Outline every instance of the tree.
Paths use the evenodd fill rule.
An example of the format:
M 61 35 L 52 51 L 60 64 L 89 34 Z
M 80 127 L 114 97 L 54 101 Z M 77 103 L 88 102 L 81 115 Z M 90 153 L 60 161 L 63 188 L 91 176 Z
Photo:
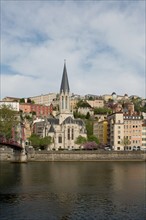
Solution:
M 42 148 L 41 149 L 43 150 L 47 148 L 47 146 L 51 144 L 52 142 L 52 140 L 50 136 L 45 136 L 47 137 L 42 138 L 39 136 L 35 134 L 33 134 L 28 138 L 31 143 L 32 146 L 36 149 Z
M 36 149 L 38 149 L 40 145 L 40 137 L 38 135 L 34 134 L 32 134 L 28 139 L 31 143 L 32 146 Z
M 76 144 L 80 145 L 80 146 L 84 144 L 85 142 L 86 144 L 87 139 L 84 137 L 80 135 L 79 135 L 76 140 L 75 143 Z
M 99 140 L 98 139 L 95 135 L 91 135 L 88 137 L 88 141 L 92 142 L 96 142 L 94 143 L 99 144 Z
M 21 103 L 25 103 L 25 99 L 23 98 L 21 98 L 19 102 Z
M 92 135 L 93 135 L 93 121 L 91 120 L 86 120 L 85 123 L 86 124 L 87 136 L 88 137 Z
M 90 114 L 91 113 L 87 112 L 86 117 L 86 119 L 89 119 L 90 118 Z
M 84 145 L 84 149 L 87 150 L 97 150 L 98 148 L 98 147 L 97 143 L 93 141 L 94 142 L 86 142 Z
M 110 114 L 112 112 L 111 109 L 104 107 L 103 108 L 99 107 L 100 108 L 94 108 L 94 114 Z
M 50 136 L 46 136 L 46 137 L 40 139 L 40 147 L 42 150 L 47 148 L 49 144 L 50 145 L 52 142 L 51 137 Z
M 18 120 L 18 113 L 12 109 L 11 108 L 10 106 L 2 105 L 2 107 L 0 109 L 0 135 L 4 136 L 9 139 L 10 138 L 12 137 L 12 128 L 18 125 L 19 121 Z

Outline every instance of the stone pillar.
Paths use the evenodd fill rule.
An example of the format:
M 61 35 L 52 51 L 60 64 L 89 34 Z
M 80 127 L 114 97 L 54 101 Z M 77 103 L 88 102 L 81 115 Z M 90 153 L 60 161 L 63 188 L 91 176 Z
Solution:
M 23 149 L 21 150 L 13 150 L 13 157 L 12 162 L 20 163 L 24 163 L 25 162 L 26 164 L 28 157 L 25 149 L 25 145 L 24 141 L 22 141 L 22 145 Z

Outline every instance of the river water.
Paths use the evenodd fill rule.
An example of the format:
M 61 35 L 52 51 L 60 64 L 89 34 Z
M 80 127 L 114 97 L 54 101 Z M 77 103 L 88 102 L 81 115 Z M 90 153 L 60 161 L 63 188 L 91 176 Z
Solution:
M 0 219 L 3 220 L 146 220 L 146 162 L 35 162 L 24 164 L 5 163 L 1 161 L 0 166 Z

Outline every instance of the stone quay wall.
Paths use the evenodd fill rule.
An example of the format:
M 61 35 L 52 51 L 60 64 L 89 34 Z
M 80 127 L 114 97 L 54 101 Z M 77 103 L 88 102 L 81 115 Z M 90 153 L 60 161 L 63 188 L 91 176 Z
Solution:
M 29 153 L 28 154 L 28 162 L 43 161 L 146 161 L 146 152 L 140 151 L 34 151 Z M 0 152 L 0 161 L 11 161 L 12 157 L 13 157 L 12 152 L 8 151 L 10 152 Z

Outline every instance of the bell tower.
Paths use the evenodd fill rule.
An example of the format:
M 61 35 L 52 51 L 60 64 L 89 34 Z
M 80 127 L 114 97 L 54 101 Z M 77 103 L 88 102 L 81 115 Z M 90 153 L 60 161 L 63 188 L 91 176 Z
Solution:
M 60 89 L 60 114 L 65 113 L 70 113 L 70 91 L 68 79 L 66 65 L 66 61 L 64 61 L 64 66 L 62 78 Z

